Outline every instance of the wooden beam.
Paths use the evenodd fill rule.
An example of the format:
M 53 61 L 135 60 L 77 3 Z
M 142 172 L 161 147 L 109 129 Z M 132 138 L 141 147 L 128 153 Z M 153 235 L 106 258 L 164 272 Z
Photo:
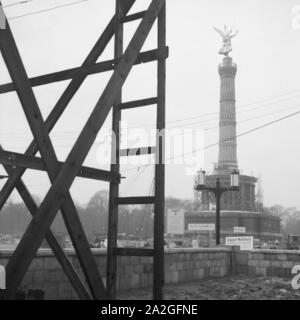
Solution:
M 135 248 L 116 248 L 114 251 L 115 255 L 122 256 L 140 256 L 149 257 L 153 257 L 154 253 L 154 251 L 153 249 Z
M 150 62 L 158 60 L 162 58 L 166 59 L 167 58 L 168 58 L 169 53 L 169 49 L 166 45 L 163 51 L 162 49 L 160 52 L 156 49 L 147 51 L 143 53 L 141 53 L 141 55 L 137 57 L 135 63 L 134 61 L 134 65 L 138 65 L 138 64 Z
M 40 86 L 57 82 L 64 81 L 77 78 L 78 77 L 86 77 L 90 75 L 95 74 L 106 72 L 114 70 L 114 68 L 118 60 L 108 60 L 103 62 L 99 62 L 92 65 L 78 67 L 52 73 L 31 78 L 30 79 L 30 83 L 32 87 Z M 165 47 L 165 50 L 159 53 L 158 50 L 151 50 L 140 53 L 136 60 L 134 64 L 137 65 L 142 63 L 146 63 L 150 62 L 155 61 L 163 57 L 167 58 L 168 54 L 168 47 Z M 0 86 L 0 94 L 2 94 L 10 92 L 15 91 L 15 87 L 13 83 L 7 83 Z
M 142 107 L 146 106 L 151 105 L 157 104 L 157 97 L 152 97 L 154 98 L 143 99 L 139 100 L 131 101 L 124 103 L 119 104 L 118 107 L 119 109 L 123 110 L 135 108 Z
M 82 76 L 74 79 L 71 81 L 54 107 L 45 121 L 45 125 L 48 132 L 51 132 L 57 122 L 65 110 L 67 106 L 72 99 L 79 88 L 86 78 L 86 76 Z M 114 23 L 115 19 L 113 17 L 108 24 L 100 37 L 83 63 L 82 66 L 87 66 L 92 65 L 96 63 L 100 55 L 101 55 L 112 38 L 115 32 L 114 27 Z M 16 168 L 13 173 L 6 182 L 2 189 L 0 193 L 0 209 L 2 208 L 12 192 L 17 182 L 22 176 L 26 170 L 25 168 Z M 28 155 L 34 156 L 38 150 L 37 145 L 34 140 L 27 149 L 25 154 Z M 135 0 L 123 0 L 123 4 L 124 14 L 127 14 L 135 2 Z
M 41 158 L 29 156 L 14 152 L 6 151 L 2 149 L 0 152 L 0 162 L 2 165 L 6 165 L 25 168 L 29 169 L 42 171 L 46 171 L 46 168 L 43 159 Z M 113 181 L 118 184 L 120 180 L 120 175 L 112 173 L 109 171 L 87 167 L 82 166 L 77 175 L 79 177 L 90 179 L 111 182 L 109 181 Z M 63 165 L 63 162 L 58 162 L 60 169 Z
M 65 200 L 65 195 L 75 178 L 76 174 L 83 162 L 96 138 L 98 132 L 102 126 L 134 63 L 165 1 L 166 0 L 152 0 L 151 4 L 139 26 L 117 66 L 96 106 L 88 120 L 83 130 L 67 158 L 65 163 L 41 204 L 34 220 L 29 225 L 23 237 L 10 260 L 8 265 L 7 274 L 10 284 L 16 289 L 20 283 L 46 233 L 54 219 L 57 211 Z
M 48 173 L 51 182 L 54 181 L 59 169 L 54 149 L 44 124 L 43 118 L 31 87 L 23 64 L 8 23 L 5 30 L 0 31 L 0 46 L 3 58 L 5 62 L 10 75 L 15 85 L 18 96 L 34 138 L 37 143 Z M 85 275 L 94 298 L 100 299 L 105 297 L 105 288 L 97 268 L 96 263 L 90 249 L 89 245 L 74 204 L 68 192 L 65 192 L 62 197 L 61 210 L 68 231 L 71 238 L 83 271 Z M 24 275 L 28 267 L 21 262 L 16 264 L 14 258 L 24 238 L 23 237 L 20 243 L 14 252 L 7 265 L 7 294 L 8 298 L 13 298 Z M 37 251 L 48 230 L 45 230 L 45 233 L 35 248 Z M 22 275 L 18 272 L 19 268 L 23 270 Z M 36 223 L 34 218 L 31 223 Z M 56 216 L 56 211 L 53 218 Z
M 131 205 L 148 204 L 154 204 L 155 200 L 155 197 L 151 196 L 146 196 L 148 197 L 120 197 L 116 199 L 116 204 L 121 205 Z
M 135 14 L 128 15 L 123 18 L 122 19 L 122 23 L 125 23 L 135 21 L 143 18 L 146 12 L 147 11 L 140 11 L 142 12 L 133 13 Z
M 154 253 L 153 276 L 153 300 L 163 300 L 164 272 L 164 223 L 165 201 L 165 156 L 164 152 L 165 140 L 164 132 L 165 126 L 165 104 L 166 96 L 165 98 L 166 86 L 166 60 L 161 58 L 158 62 L 157 73 L 158 80 L 157 87 L 157 95 L 158 99 L 157 110 L 157 141 L 158 143 L 156 156 L 155 175 L 155 194 L 154 217 Z M 157 41 L 159 50 L 163 50 L 166 43 L 166 4 L 164 4 L 158 18 L 158 22 L 157 26 L 158 30 L 158 36 Z
M 128 149 L 121 149 L 120 152 L 120 156 L 125 157 L 132 156 L 136 156 L 149 155 L 155 153 L 156 149 L 155 145 L 150 147 L 144 147 Z

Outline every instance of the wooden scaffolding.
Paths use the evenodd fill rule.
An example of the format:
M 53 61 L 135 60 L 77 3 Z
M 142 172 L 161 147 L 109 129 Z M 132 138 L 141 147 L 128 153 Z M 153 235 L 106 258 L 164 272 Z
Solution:
M 16 188 L 33 218 L 8 263 L 6 268 L 7 280 L 7 299 L 13 299 L 32 261 L 44 238 L 46 239 L 77 294 L 80 299 L 116 299 L 117 263 L 117 256 L 153 256 L 153 299 L 163 299 L 164 265 L 164 185 L 165 175 L 163 150 L 165 121 L 165 78 L 168 49 L 166 45 L 166 7 L 165 0 L 152 0 L 150 6 L 144 11 L 132 14 L 128 13 L 137 0 L 116 0 L 116 13 L 81 66 L 32 78 L 28 77 L 12 33 L 7 20 L 0 26 L 0 49 L 13 83 L 0 85 L 0 94 L 16 91 L 34 138 L 24 154 L 8 151 L 0 147 L 0 161 L 9 177 L 0 193 L 0 210 L 12 192 Z M 107 265 L 106 286 L 100 275 L 69 190 L 76 177 L 82 177 L 110 183 L 108 234 Z M 82 84 L 90 74 L 114 71 L 78 138 L 64 162 L 58 161 L 49 134 Z M 133 204 L 154 204 L 154 249 L 117 248 L 118 218 L 118 206 Z M 120 150 L 119 124 L 123 110 L 145 106 L 157 104 L 157 145 L 133 150 Z M 121 182 L 120 169 L 120 157 L 134 154 L 139 155 L 155 153 L 156 157 L 155 168 L 155 192 L 153 197 L 119 197 L 119 186 Z M 151 61 L 157 61 L 157 96 L 146 99 L 126 102 L 122 102 L 122 88 L 133 66 Z M 112 162 L 110 171 L 100 170 L 82 165 L 111 109 L 113 113 L 112 128 L 116 135 L 116 144 L 112 146 L 112 153 L 116 155 L 116 162 Z M 45 121 L 43 120 L 41 112 L 33 91 L 33 87 L 65 80 L 71 80 Z M 71 239 L 87 284 L 82 280 L 61 246 L 49 228 L 60 209 L 67 229 Z M 51 182 L 51 186 L 39 207 L 21 178 L 27 169 L 46 171 Z M 135 20 L 141 20 L 127 48 L 123 51 L 123 24 Z M 157 19 L 157 49 L 143 52 L 140 51 Z M 114 36 L 114 56 L 112 60 L 97 62 L 108 44 Z M 41 158 L 34 156 L 40 151 Z

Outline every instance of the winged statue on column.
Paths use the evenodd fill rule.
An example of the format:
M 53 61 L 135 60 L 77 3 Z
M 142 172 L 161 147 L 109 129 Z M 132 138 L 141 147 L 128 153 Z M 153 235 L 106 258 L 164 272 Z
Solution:
M 214 26 L 215 31 L 219 33 L 223 40 L 223 47 L 220 49 L 219 54 L 224 54 L 227 58 L 230 51 L 231 52 L 232 51 L 231 40 L 234 37 L 238 34 L 238 31 L 233 32 L 232 29 L 228 29 L 226 25 L 224 27 L 224 31 L 215 27 Z

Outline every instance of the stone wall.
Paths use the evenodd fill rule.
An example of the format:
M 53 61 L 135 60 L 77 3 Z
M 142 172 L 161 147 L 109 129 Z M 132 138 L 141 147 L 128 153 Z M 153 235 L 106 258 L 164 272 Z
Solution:
M 165 253 L 165 283 L 167 284 L 193 281 L 213 277 L 221 277 L 230 273 L 230 249 L 224 248 L 204 248 L 202 249 L 167 249 Z M 56 259 L 50 250 L 44 249 L 39 251 L 25 276 L 20 289 L 26 291 L 30 289 L 42 289 L 45 293 L 45 299 L 76 299 L 77 297 L 67 278 Z M 127 257 L 123 256 L 118 258 L 118 273 L 117 286 L 119 291 L 130 289 L 148 287 L 152 287 L 153 273 L 152 257 Z M 106 252 L 102 249 L 93 249 L 94 254 L 98 268 L 105 283 L 106 269 Z M 11 251 L 0 251 L 0 265 L 6 266 L 8 259 L 12 253 Z M 79 273 L 82 274 L 78 261 L 73 251 L 69 250 L 67 253 Z
M 190 282 L 215 277 L 221 277 L 229 275 L 267 276 L 292 277 L 291 271 L 293 266 L 300 264 L 300 251 L 288 250 L 264 250 L 240 251 L 237 247 L 229 248 L 167 249 L 165 252 L 165 284 L 172 284 Z M 39 251 L 24 278 L 20 289 L 26 291 L 30 289 L 42 289 L 45 293 L 45 299 L 77 299 L 76 294 L 56 259 L 50 250 L 44 249 Z M 153 274 L 152 257 L 127 257 L 123 256 L 118 258 L 118 271 L 117 286 L 120 291 L 131 289 L 143 288 L 152 286 Z M 93 249 L 97 265 L 105 284 L 106 268 L 106 251 L 102 249 Z M 12 253 L 10 250 L 2 250 L 0 253 L 0 265 L 6 266 L 8 260 Z M 72 261 L 79 274 L 83 275 L 74 251 L 68 250 L 66 252 Z
M 291 271 L 294 265 L 300 265 L 300 251 L 296 250 L 273 250 L 257 249 L 252 251 L 240 251 L 238 250 L 232 253 L 232 258 L 234 261 L 235 270 L 235 274 L 244 274 L 250 276 L 269 276 L 288 277 L 292 277 Z
M 166 251 L 165 262 L 165 284 L 187 282 L 214 277 L 222 277 L 230 273 L 230 249 L 224 248 L 200 248 L 198 249 L 175 249 Z

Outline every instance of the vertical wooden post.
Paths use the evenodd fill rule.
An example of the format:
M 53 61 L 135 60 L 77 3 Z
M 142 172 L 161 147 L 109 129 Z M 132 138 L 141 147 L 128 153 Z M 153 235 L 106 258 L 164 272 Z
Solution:
M 115 202 L 119 195 L 119 183 L 114 182 L 110 183 L 109 202 L 108 229 L 107 263 L 107 285 L 106 283 L 107 299 L 116 299 L 117 279 L 117 257 L 115 251 L 117 247 L 118 221 L 118 204 Z M 119 174 L 120 170 L 120 131 L 121 111 L 117 105 L 122 103 L 122 88 L 117 97 L 112 110 L 113 113 L 112 118 L 112 129 L 111 164 L 111 172 L 114 173 Z M 123 17 L 122 2 L 121 0 L 116 0 L 115 29 L 114 57 L 116 61 L 123 55 L 123 24 L 121 21 Z
M 154 254 L 153 277 L 153 300 L 163 300 L 164 270 L 164 216 L 165 182 L 165 161 L 164 157 L 165 139 L 165 92 L 166 62 L 164 58 L 158 60 L 158 66 L 157 70 L 158 76 L 157 94 L 158 98 L 157 109 L 157 148 L 155 170 L 155 193 L 154 216 Z M 158 17 L 158 50 L 162 51 L 166 44 L 166 4 L 164 4 Z

